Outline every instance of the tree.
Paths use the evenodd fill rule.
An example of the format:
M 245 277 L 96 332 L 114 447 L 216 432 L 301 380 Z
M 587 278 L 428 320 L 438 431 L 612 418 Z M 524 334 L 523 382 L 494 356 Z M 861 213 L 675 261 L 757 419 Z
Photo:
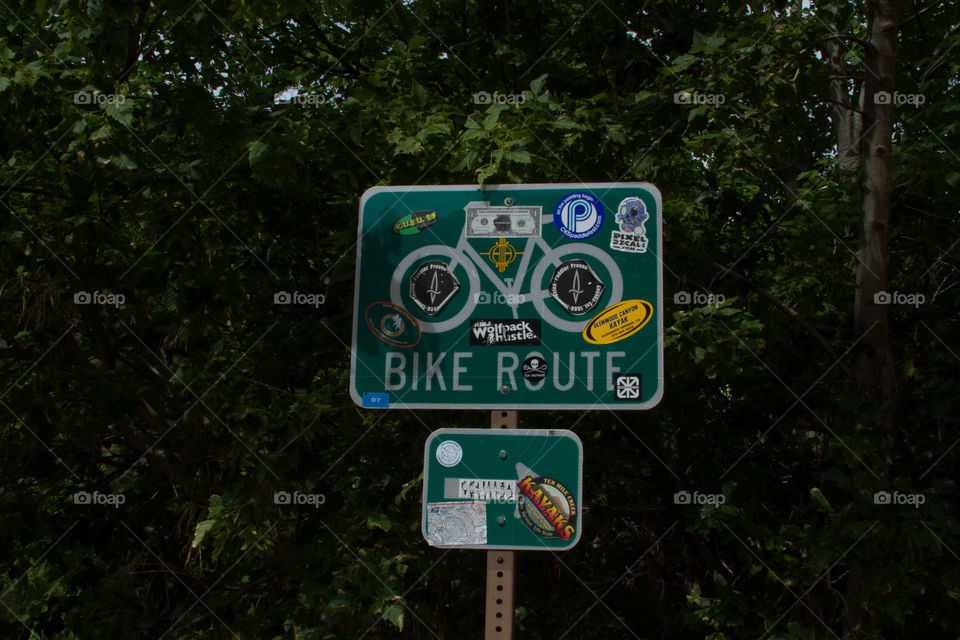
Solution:
M 959 182 L 955 81 L 959 12 L 952 3 L 840 3 L 557 3 L 343 2 L 112 4 L 68 1 L 14 6 L 0 40 L 2 263 L 0 497 L 3 512 L 0 629 L 15 638 L 214 638 L 469 637 L 480 624 L 483 555 L 427 548 L 418 534 L 422 440 L 438 426 L 486 426 L 487 416 L 461 412 L 375 412 L 356 409 L 347 394 L 357 200 L 373 184 L 648 180 L 660 187 L 665 201 L 667 394 L 653 412 L 522 413 L 520 425 L 572 427 L 586 443 L 586 534 L 578 548 L 559 557 L 521 555 L 518 624 L 524 637 L 667 637 L 939 637 L 958 626 L 955 529 L 957 304 L 956 213 L 948 198 Z M 280 290 L 325 295 L 317 307 L 273 304 Z M 681 505 L 672 498 L 681 489 L 724 495 L 723 504 Z M 670 301 L 681 290 L 715 293 L 720 303 L 690 306 Z M 523 96 L 522 104 L 476 104 L 477 91 Z M 299 507 L 274 498 L 283 490 L 325 498 Z M 883 291 L 900 296 L 885 307 L 873 301 Z

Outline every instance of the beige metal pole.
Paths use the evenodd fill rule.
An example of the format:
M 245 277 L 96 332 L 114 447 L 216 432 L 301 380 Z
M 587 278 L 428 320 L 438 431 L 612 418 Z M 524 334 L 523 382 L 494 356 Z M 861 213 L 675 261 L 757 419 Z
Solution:
M 513 640 L 515 577 L 515 551 L 488 551 L 486 573 L 485 640 Z M 516 429 L 518 421 L 517 410 L 494 410 L 491 414 L 491 429 Z
M 487 558 L 486 610 L 485 621 L 485 640 L 512 640 L 513 636 L 514 610 L 515 564 L 515 551 L 488 551 Z

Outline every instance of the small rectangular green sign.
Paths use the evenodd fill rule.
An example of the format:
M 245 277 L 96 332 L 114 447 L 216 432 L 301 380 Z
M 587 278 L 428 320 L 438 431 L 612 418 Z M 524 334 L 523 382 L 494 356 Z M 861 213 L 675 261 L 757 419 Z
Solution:
M 570 430 L 440 429 L 430 434 L 425 445 L 422 533 L 429 545 L 444 548 L 527 550 L 564 550 L 572 548 L 581 539 L 583 443 Z
M 663 390 L 662 211 L 660 191 L 646 183 L 545 184 L 378 187 L 367 190 L 360 200 L 350 390 L 354 402 L 366 408 L 553 409 L 646 409 L 658 404 Z

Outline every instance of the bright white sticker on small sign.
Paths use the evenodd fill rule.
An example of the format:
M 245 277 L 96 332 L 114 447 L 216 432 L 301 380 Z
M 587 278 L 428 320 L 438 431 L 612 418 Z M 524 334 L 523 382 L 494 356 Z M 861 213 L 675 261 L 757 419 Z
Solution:
M 445 503 L 427 503 L 427 533 L 426 538 L 429 545 L 438 547 L 453 546 L 482 545 L 487 543 L 486 508 L 486 502 L 449 502 Z
M 436 457 L 439 463 L 445 467 L 451 467 L 455 466 L 461 461 L 463 454 L 462 447 L 456 441 L 448 440 L 440 443 L 436 451 Z
M 457 493 L 456 498 L 490 501 L 516 502 L 517 498 L 516 487 L 516 482 L 512 480 L 480 479 L 457 479 Z

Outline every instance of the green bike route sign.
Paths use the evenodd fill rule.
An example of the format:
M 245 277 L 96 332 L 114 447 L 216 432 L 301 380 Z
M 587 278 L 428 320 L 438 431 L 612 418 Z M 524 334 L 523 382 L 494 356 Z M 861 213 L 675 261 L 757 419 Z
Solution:
M 440 429 L 428 436 L 424 453 L 422 534 L 431 546 L 449 548 L 524 550 L 566 550 L 576 545 L 581 534 L 583 448 L 580 439 L 570 430 Z
M 351 398 L 360 406 L 372 408 L 539 409 L 647 409 L 659 403 L 663 390 L 662 202 L 658 189 L 647 183 L 548 184 L 372 187 L 362 195 L 359 214 L 350 387 Z

